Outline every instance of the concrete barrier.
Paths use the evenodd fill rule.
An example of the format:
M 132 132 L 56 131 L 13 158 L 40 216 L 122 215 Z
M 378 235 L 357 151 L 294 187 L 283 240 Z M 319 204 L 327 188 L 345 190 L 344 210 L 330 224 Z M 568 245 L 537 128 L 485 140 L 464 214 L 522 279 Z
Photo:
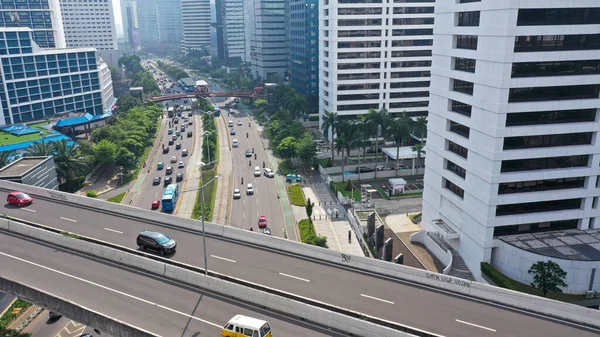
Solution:
M 32 238 L 48 243 L 143 271 L 198 288 L 204 291 L 213 293 L 258 307 L 263 307 L 269 310 L 310 323 L 357 336 L 374 337 L 380 336 L 385 337 L 416 336 L 415 335 L 403 332 L 355 318 L 339 313 L 309 305 L 305 303 L 212 277 L 207 277 L 200 273 L 170 264 L 158 257 L 148 258 L 139 255 L 145 253 L 131 254 L 137 251 L 122 247 L 123 251 L 60 234 L 55 233 L 7 219 L 0 219 L 0 229 Z M 420 336 L 429 336 L 433 337 L 437 335 L 423 332 Z M 80 319 L 80 316 L 68 316 L 74 319 Z M 66 314 L 64 310 L 56 311 Z
M 258 233 L 243 230 L 228 226 L 223 226 L 205 222 L 206 235 L 211 236 L 270 250 L 276 250 L 304 259 L 323 262 L 345 268 L 349 268 L 372 275 L 376 274 L 397 281 L 404 281 L 452 292 L 534 313 L 553 317 L 600 329 L 600 311 L 590 311 L 582 307 L 516 292 L 492 286 L 480 284 L 463 279 L 360 256 L 352 256 L 335 251 Z M 76 205 L 93 208 L 99 211 L 157 225 L 201 232 L 201 225 L 199 221 L 177 217 L 166 214 L 81 196 L 0 180 L 0 190 L 8 191 L 19 190 L 38 198 L 49 199 L 71 206 Z
M 26 284 L 2 277 L 0 277 L 0 289 L 4 292 L 9 293 L 52 311 L 60 313 L 70 318 L 75 319 L 80 322 L 114 336 L 143 337 L 161 337 L 152 333 L 140 328 L 130 325 L 115 318 L 101 314 L 85 307 L 57 296 L 30 286 Z

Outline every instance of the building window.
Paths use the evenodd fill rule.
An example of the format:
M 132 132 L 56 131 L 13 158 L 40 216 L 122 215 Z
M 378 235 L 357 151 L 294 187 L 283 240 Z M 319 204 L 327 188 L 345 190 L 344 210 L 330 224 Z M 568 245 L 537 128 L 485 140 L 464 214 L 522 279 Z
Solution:
M 502 236 L 520 234 L 533 233 L 574 229 L 578 228 L 578 219 L 572 219 L 566 220 L 547 222 L 543 222 L 513 225 L 494 227 L 494 236 Z
M 451 141 L 448 141 L 448 150 L 466 159 L 467 159 L 468 155 L 468 149 L 458 144 Z
M 460 166 L 449 160 L 446 160 L 446 169 L 454 173 L 464 179 L 466 178 L 466 170 Z
M 446 179 L 443 180 L 445 180 L 445 184 L 444 187 L 462 199 L 464 199 L 464 190 L 450 181 Z
M 596 8 L 545 8 L 519 9 L 517 22 L 517 26 L 534 26 L 557 25 L 585 25 L 600 24 L 600 7 Z
M 451 107 L 450 110 L 454 112 L 456 112 L 468 117 L 471 117 L 472 107 L 471 105 L 457 101 L 453 100 L 450 100 L 451 104 L 450 103 Z
M 550 51 L 590 50 L 595 50 L 600 49 L 600 34 L 577 34 L 575 35 L 550 35 L 528 36 L 517 36 L 515 39 L 515 43 L 514 52 L 527 52 Z
M 473 95 L 474 88 L 474 84 L 471 82 L 464 81 L 456 79 L 453 79 L 453 88 L 452 86 L 453 91 L 455 91 L 470 95 Z
M 586 132 L 584 133 L 558 134 L 528 136 L 508 137 L 504 139 L 504 150 L 551 147 L 585 145 L 591 144 L 593 132 Z
M 472 11 L 470 12 L 462 12 L 458 13 L 458 17 L 457 26 L 462 27 L 470 26 L 471 27 L 475 26 L 479 26 L 480 16 L 480 12 L 478 11 Z
M 548 179 L 544 180 L 522 181 L 517 182 L 499 183 L 498 194 L 524 193 L 529 192 L 533 192 L 568 189 L 584 188 L 585 177 L 574 177 L 572 178 Z
M 478 40 L 478 36 L 470 35 L 457 35 L 456 38 L 456 48 L 459 49 L 477 50 Z
M 513 88 L 509 91 L 509 102 L 525 102 L 544 101 L 563 100 L 586 99 L 598 99 L 600 94 L 600 85 L 596 84 L 597 85 L 579 85 L 567 86 L 545 87 Z
M 574 198 L 576 199 L 556 200 L 538 202 L 524 203 L 500 205 L 496 206 L 496 216 L 501 216 L 532 213 L 547 212 L 566 210 L 580 209 L 582 198 Z
M 464 137 L 468 139 L 469 137 L 470 131 L 469 127 L 466 126 L 456 122 L 449 120 L 449 131 L 453 132 Z
M 512 172 L 559 169 L 578 167 L 588 167 L 589 155 L 576 155 L 574 156 L 551 157 L 541 158 L 508 160 L 502 161 L 501 169 L 501 173 Z
M 511 77 L 515 78 L 522 77 L 562 76 L 577 75 L 593 75 L 600 74 L 600 60 L 584 60 L 582 61 L 565 61 L 543 62 L 533 62 L 513 63 Z
M 579 110 L 546 111 L 534 112 L 508 113 L 506 121 L 506 126 L 540 125 L 549 124 L 573 123 L 584 122 L 593 122 L 596 118 L 596 109 L 583 109 Z
M 473 73 L 475 73 L 476 60 L 472 59 L 464 58 L 454 58 L 454 69 L 459 71 L 463 71 Z

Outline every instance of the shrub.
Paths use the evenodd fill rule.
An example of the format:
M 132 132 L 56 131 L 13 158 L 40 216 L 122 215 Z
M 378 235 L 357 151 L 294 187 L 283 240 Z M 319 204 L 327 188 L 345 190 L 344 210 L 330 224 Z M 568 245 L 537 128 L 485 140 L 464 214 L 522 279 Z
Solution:
M 288 187 L 288 192 L 290 199 L 291 204 L 298 206 L 302 206 L 302 207 L 306 206 L 305 196 L 304 195 L 300 185 L 298 184 L 294 184 L 289 186 Z
M 107 199 L 107 201 L 117 203 L 121 203 L 126 194 L 126 192 L 124 192 L 117 195 Z
M 310 219 L 302 219 L 298 224 L 301 240 L 304 243 L 312 245 L 319 246 L 324 248 L 328 248 L 327 243 L 327 237 L 317 235 L 312 222 Z
M 18 315 L 28 308 L 31 304 L 21 299 L 17 299 L 8 309 L 2 317 L 0 317 L 0 329 L 6 329 L 10 323 L 17 318 Z
M 86 192 L 86 196 L 92 198 L 96 198 L 98 197 L 98 193 L 96 191 L 92 190 L 87 190 Z
M 484 262 L 481 262 L 481 269 L 484 275 L 488 277 L 499 287 L 510 289 L 515 289 L 511 279 L 507 277 L 501 273 L 496 269 L 488 263 Z

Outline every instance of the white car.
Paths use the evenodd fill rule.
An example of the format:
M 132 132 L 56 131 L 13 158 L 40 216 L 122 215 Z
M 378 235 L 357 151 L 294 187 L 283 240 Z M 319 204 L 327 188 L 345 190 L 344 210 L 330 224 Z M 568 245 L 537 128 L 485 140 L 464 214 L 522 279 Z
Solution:
M 238 120 L 237 124 L 238 126 L 242 126 L 242 121 L 240 120 Z
M 254 169 L 254 176 L 256 177 L 260 177 L 261 175 L 261 171 L 259 167 L 257 165 Z
M 239 189 L 234 189 L 233 194 L 233 199 L 240 199 L 241 197 L 241 193 Z
M 265 168 L 264 170 L 264 174 L 265 176 L 270 178 L 274 177 L 274 174 L 273 170 L 269 168 Z
M 234 125 L 233 121 L 229 120 L 228 122 L 228 126 L 231 127 L 235 126 Z
M 252 184 L 248 184 L 247 187 L 246 194 L 249 195 L 253 195 L 254 193 L 253 185 Z
M 176 156 L 172 156 L 170 162 L 173 163 L 177 162 L 177 157 Z
M 178 166 L 178 168 L 184 168 L 185 166 L 185 165 L 184 161 L 179 161 Z
M 233 139 L 232 143 L 232 147 L 236 148 L 239 147 L 239 143 L 238 139 Z

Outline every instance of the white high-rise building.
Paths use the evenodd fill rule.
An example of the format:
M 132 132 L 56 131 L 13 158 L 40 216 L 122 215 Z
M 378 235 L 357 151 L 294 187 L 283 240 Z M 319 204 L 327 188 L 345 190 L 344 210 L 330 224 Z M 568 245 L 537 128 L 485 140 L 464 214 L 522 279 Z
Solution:
M 66 44 L 68 48 L 92 47 L 97 49 L 101 57 L 111 64 L 116 65 L 120 56 L 118 50 L 118 46 L 112 0 L 100 2 L 92 0 L 61 0 L 60 4 L 62 19 L 65 35 Z
M 325 112 L 335 112 L 339 116 L 350 117 L 366 113 L 370 109 L 386 109 L 393 117 L 405 111 L 411 117 L 426 116 L 429 102 L 430 71 L 432 56 L 434 12 L 435 0 L 397 1 L 379 1 L 365 0 L 339 1 L 319 0 L 319 80 L 320 96 L 319 109 L 321 117 Z
M 594 278 L 593 268 L 600 268 L 600 236 L 594 236 L 600 226 L 598 199 L 600 195 L 600 146 L 598 109 L 600 104 L 600 2 L 593 0 L 567 1 L 555 0 L 503 1 L 437 0 L 436 5 L 432 75 L 431 79 L 427 150 L 422 226 L 425 230 L 412 238 L 430 245 L 444 245 L 459 253 L 477 280 L 481 277 L 480 262 L 489 262 L 506 275 L 524 283 L 531 283 L 531 275 L 526 272 L 533 262 L 551 259 L 559 264 L 567 273 L 568 293 L 600 289 L 600 278 Z M 441 253 L 441 261 L 449 261 L 442 249 L 431 249 Z
M 211 7 L 210 0 L 181 0 L 181 6 L 183 25 L 182 49 L 185 53 L 193 50 L 204 50 L 209 51 L 211 47 Z
M 42 48 L 66 48 L 66 45 L 60 7 L 59 0 L 48 0 L 44 1 L 34 0 L 3 1 L 0 5 L 0 27 L 30 27 L 33 31 L 33 38 L 37 45 Z

